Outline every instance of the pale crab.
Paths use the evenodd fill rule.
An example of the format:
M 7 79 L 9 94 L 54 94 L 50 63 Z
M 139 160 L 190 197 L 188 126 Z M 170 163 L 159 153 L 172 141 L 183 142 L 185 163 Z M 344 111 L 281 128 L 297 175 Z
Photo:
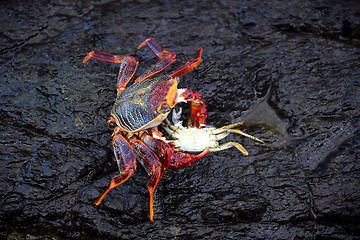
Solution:
M 252 139 L 261 143 L 265 143 L 263 141 L 240 130 L 234 128 L 244 124 L 244 121 L 217 128 L 207 125 L 203 124 L 199 127 L 187 126 L 189 127 L 184 127 L 180 118 L 182 111 L 181 107 L 177 113 L 175 110 L 173 110 L 172 119 L 171 123 L 167 118 L 162 124 L 163 127 L 171 137 L 171 140 L 167 140 L 175 145 L 175 150 L 178 151 L 195 153 L 196 152 L 202 152 L 208 148 L 210 152 L 215 152 L 224 150 L 233 147 L 237 148 L 244 156 L 248 156 L 248 152 L 240 143 L 236 142 L 228 142 L 221 144 L 218 142 L 226 137 L 231 133 L 235 133 Z M 202 120 L 205 121 L 205 118 Z

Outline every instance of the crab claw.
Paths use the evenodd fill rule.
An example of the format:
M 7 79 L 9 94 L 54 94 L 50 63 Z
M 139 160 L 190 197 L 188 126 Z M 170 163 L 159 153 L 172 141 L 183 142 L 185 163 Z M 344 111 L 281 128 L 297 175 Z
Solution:
M 204 127 L 207 116 L 207 111 L 205 106 L 205 102 L 201 97 L 201 96 L 198 92 L 194 92 L 192 98 L 188 101 L 190 101 L 190 109 L 187 126 L 193 126 L 199 128 Z
M 170 156 L 170 160 L 169 167 L 172 168 L 178 169 L 187 167 L 191 165 L 196 162 L 202 158 L 209 152 L 209 148 L 206 148 L 203 152 L 197 155 L 193 155 L 181 152 L 172 153 Z
M 185 102 L 190 103 L 190 110 L 188 118 L 187 126 L 190 127 L 195 127 L 200 128 L 204 126 L 205 126 L 205 122 L 207 117 L 207 112 L 206 108 L 205 103 L 201 96 L 198 92 L 194 92 L 191 90 L 184 88 L 186 89 L 178 89 L 177 103 L 181 102 Z
M 153 151 L 159 156 L 162 156 L 164 171 L 168 168 L 184 168 L 189 166 L 196 162 L 205 156 L 209 152 L 209 148 L 207 148 L 202 152 L 200 154 L 194 155 L 189 154 L 181 152 L 175 152 L 175 145 L 169 142 L 168 143 L 160 139 L 158 139 L 146 134 L 145 133 L 142 137 L 143 142 Z
M 175 124 L 175 125 L 179 123 L 181 124 L 180 117 L 181 119 L 182 109 L 181 107 L 180 107 L 178 112 L 177 113 L 175 109 L 173 109 L 172 118 L 173 124 Z

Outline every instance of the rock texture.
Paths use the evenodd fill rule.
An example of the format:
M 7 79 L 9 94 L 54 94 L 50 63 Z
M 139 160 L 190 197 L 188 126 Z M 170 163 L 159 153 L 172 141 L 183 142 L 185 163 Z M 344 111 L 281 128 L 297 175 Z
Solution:
M 111 1 L 11 1 L 0 3 L 0 82 L 0 237 L 10 239 L 288 239 L 360 239 L 360 163 L 359 159 L 360 81 L 360 5 L 358 1 L 258 1 Z M 153 38 L 165 49 L 177 54 L 177 60 L 172 69 L 190 59 L 197 47 L 204 47 L 203 62 L 192 72 L 182 77 L 180 85 L 198 91 L 206 101 L 209 115 L 207 123 L 218 127 L 243 119 L 247 120 L 243 130 L 266 141 L 265 146 L 239 136 L 228 136 L 229 140 L 241 142 L 249 152 L 249 157 L 244 157 L 235 149 L 210 154 L 191 167 L 176 171 L 168 171 L 158 185 L 155 200 L 155 225 L 148 221 L 148 196 L 146 185 L 149 178 L 141 166 L 126 183 L 110 192 L 99 207 L 93 203 L 105 189 L 117 170 L 112 151 L 110 133 L 105 124 L 117 92 L 115 86 L 119 65 L 92 60 L 83 68 L 82 59 L 91 50 L 135 56 L 140 62 L 138 75 L 157 61 L 149 50 L 134 51 L 139 44 L 148 37 Z

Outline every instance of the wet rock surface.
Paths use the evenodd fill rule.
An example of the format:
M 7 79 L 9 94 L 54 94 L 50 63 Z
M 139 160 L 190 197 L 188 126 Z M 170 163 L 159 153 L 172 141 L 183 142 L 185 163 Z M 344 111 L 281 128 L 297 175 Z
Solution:
M 0 77 L 0 141 L 0 220 L 1 238 L 16 239 L 163 239 L 169 238 L 190 239 L 359 239 L 360 233 L 359 91 L 360 4 L 356 1 L 316 1 L 199 1 L 195 3 L 184 1 L 86 1 L 32 2 L 26 1 L 1 3 L 0 8 Z M 124 184 L 110 191 L 100 206 L 95 206 L 94 202 L 105 189 L 118 170 L 113 156 L 110 133 L 105 124 L 117 92 L 115 86 L 119 66 L 93 60 L 83 68 L 82 59 L 91 50 L 135 56 L 140 63 L 137 75 L 157 61 L 149 50 L 134 51 L 139 44 L 148 37 L 154 38 L 164 49 L 177 54 L 177 61 L 171 69 L 190 59 L 197 47 L 204 47 L 203 62 L 192 72 L 182 77 L 179 87 L 187 87 L 199 92 L 207 102 L 208 124 L 219 127 L 244 118 L 247 122 L 242 130 L 267 142 L 263 145 L 239 136 L 228 136 L 228 140 L 241 142 L 249 152 L 249 157 L 244 157 L 235 149 L 209 154 L 199 162 L 185 169 L 167 171 L 157 187 L 155 202 L 155 225 L 148 221 L 148 195 L 146 185 L 149 178 L 142 167 Z

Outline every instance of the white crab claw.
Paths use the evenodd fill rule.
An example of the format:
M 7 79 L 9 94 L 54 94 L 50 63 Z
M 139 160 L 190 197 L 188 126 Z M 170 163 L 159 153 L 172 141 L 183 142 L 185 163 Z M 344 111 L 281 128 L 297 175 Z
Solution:
M 173 109 L 172 118 L 173 124 L 178 124 L 180 121 L 182 110 L 182 108 L 180 107 L 178 112 L 177 113 L 175 109 Z

